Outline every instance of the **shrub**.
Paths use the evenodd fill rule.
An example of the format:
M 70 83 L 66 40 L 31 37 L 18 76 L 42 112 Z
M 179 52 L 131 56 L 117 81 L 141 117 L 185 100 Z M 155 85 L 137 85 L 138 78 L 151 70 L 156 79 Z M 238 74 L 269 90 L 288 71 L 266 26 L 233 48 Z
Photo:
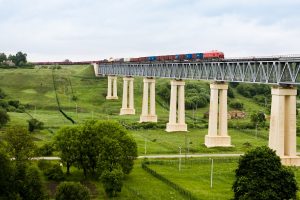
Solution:
M 79 183 L 77 182 L 62 182 L 64 183 L 60 183 L 56 190 L 55 199 L 58 200 L 80 200 L 89 200 L 90 198 L 90 194 L 88 188 L 87 188 Z
M 3 99 L 7 96 L 1 88 L 0 89 L 0 99 Z
M 7 124 L 10 119 L 9 116 L 5 110 L 1 109 L 0 110 L 0 128 L 6 124 Z
M 100 178 L 103 184 L 105 191 L 108 195 L 109 197 L 113 197 L 117 195 L 118 192 L 121 192 L 121 189 L 123 184 L 122 180 L 124 175 L 121 168 L 117 168 L 110 171 L 106 170 L 102 173 L 101 178 Z
M 229 107 L 239 110 L 243 110 L 244 108 L 244 104 L 240 102 L 236 102 L 238 101 L 234 102 L 231 102 L 229 105 Z
M 33 130 L 42 129 L 44 124 L 44 123 L 37 120 L 38 119 L 33 118 L 29 120 L 28 121 L 28 130 L 31 132 L 35 131 Z
M 64 180 L 64 174 L 62 170 L 62 167 L 58 164 L 54 164 L 56 165 L 53 165 L 45 170 L 44 173 L 45 175 L 49 180 L 60 181 Z
M 37 155 L 42 156 L 51 156 L 53 152 L 55 149 L 54 150 L 54 145 L 51 143 L 47 143 L 37 149 Z
M 51 167 L 52 165 L 49 161 L 45 160 L 41 159 L 43 160 L 38 160 L 38 163 L 37 164 L 39 169 L 44 172 L 45 171 Z
M 14 107 L 17 108 L 18 108 L 20 104 L 19 100 L 12 100 L 8 101 L 8 103 L 9 105 Z
M 289 199 L 296 199 L 296 194 L 298 189 L 296 180 L 293 172 L 289 168 L 282 166 L 280 159 L 273 150 L 267 147 L 259 147 L 255 149 L 248 152 L 240 158 L 238 166 L 235 173 L 235 181 L 232 187 L 234 194 L 234 199 L 260 199 L 264 200 L 270 199 L 274 200 Z

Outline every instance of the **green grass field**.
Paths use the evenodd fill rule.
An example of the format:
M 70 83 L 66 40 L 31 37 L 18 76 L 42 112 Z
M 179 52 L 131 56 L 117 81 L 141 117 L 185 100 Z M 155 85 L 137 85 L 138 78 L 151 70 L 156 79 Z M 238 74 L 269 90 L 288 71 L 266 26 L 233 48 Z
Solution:
M 107 79 L 103 77 L 95 78 L 92 66 L 67 66 L 53 72 L 49 69 L 0 69 L 0 87 L 7 95 L 6 100 L 19 100 L 23 105 L 28 104 L 27 113 L 9 112 L 11 120 L 7 126 L 0 133 L 3 134 L 6 128 L 17 124 L 27 126 L 27 122 L 32 116 L 43 122 L 45 127 L 42 131 L 33 133 L 36 142 L 39 147 L 47 142 L 51 141 L 60 127 L 73 125 L 58 110 L 53 83 L 53 73 L 60 105 L 64 112 L 79 124 L 91 119 L 109 119 L 116 120 L 128 126 L 139 121 L 142 104 L 142 78 L 135 78 L 134 84 L 136 116 L 119 116 L 122 98 L 122 79 L 118 77 L 118 100 L 106 100 Z M 208 153 L 212 154 L 225 153 L 243 153 L 251 148 L 268 144 L 268 130 L 260 129 L 256 135 L 256 130 L 247 130 L 229 129 L 233 147 L 227 148 L 205 148 L 204 143 L 204 138 L 207 133 L 207 119 L 203 119 L 203 114 L 209 110 L 208 106 L 195 110 L 186 110 L 186 121 L 189 125 L 188 132 L 182 132 L 168 133 L 164 131 L 164 126 L 168 121 L 168 104 L 157 96 L 156 101 L 159 128 L 153 129 L 147 129 L 127 130 L 137 143 L 139 155 L 171 154 L 179 154 L 179 146 L 182 150 L 182 154 L 195 154 Z M 206 157 L 207 162 L 189 165 L 183 163 L 180 173 L 177 165 L 151 165 L 152 168 L 168 177 L 194 194 L 200 199 L 230 199 L 232 195 L 231 186 L 234 176 L 234 170 L 237 166 L 237 162 L 225 163 L 215 163 L 215 183 L 211 190 L 210 185 L 210 179 L 209 175 L 210 165 Z M 117 199 L 184 199 L 184 197 L 173 189 L 150 175 L 141 168 L 141 161 L 137 160 L 132 173 L 126 177 L 122 191 Z M 246 115 L 245 119 L 228 121 L 234 124 L 249 123 L 251 113 L 267 109 L 258 105 L 251 99 L 241 96 L 234 90 L 235 98 L 244 104 Z M 107 199 L 102 186 L 97 180 L 90 180 L 92 187 L 94 199 Z M 82 180 L 82 174 L 80 170 L 73 169 L 72 175 L 67 180 Z M 169 79 L 157 79 L 157 88 Z M 300 182 L 300 172 L 296 171 L 297 182 Z M 192 128 L 193 124 L 202 128 Z M 78 100 L 71 99 L 74 95 Z

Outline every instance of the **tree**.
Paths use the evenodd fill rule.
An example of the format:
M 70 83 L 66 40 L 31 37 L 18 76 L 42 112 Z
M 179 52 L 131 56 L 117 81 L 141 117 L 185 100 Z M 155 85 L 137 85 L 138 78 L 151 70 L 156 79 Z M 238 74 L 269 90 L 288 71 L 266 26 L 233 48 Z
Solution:
M 9 197 L 13 192 L 13 186 L 12 188 L 13 179 L 12 177 L 14 173 L 14 171 L 10 161 L 7 155 L 1 150 L 0 151 L 0 199 L 4 199 Z
M 0 88 L 0 99 L 4 99 L 6 96 L 5 92 Z
M 280 159 L 273 150 L 265 146 L 254 149 L 248 152 L 240 158 L 239 162 L 238 167 L 235 172 L 235 181 L 232 188 L 234 192 L 234 199 L 255 199 L 266 200 L 270 199 L 274 200 L 289 199 L 296 199 L 296 193 L 298 189 L 294 174 L 291 170 L 292 169 L 282 166 Z
M 265 126 L 266 118 L 264 113 L 262 112 L 256 112 L 258 113 L 253 113 L 251 116 L 251 122 L 257 126 L 255 127 L 259 126 L 265 127 L 263 126 Z
M 1 107 L 0 109 L 0 128 L 6 124 L 7 124 L 10 119 L 8 114 L 7 113 L 5 109 L 4 111 Z
M 23 195 L 22 196 L 24 200 L 39 200 L 48 199 L 46 193 L 42 180 L 42 178 L 38 169 L 38 168 L 32 166 L 28 168 L 27 168 L 24 182 L 23 191 Z
M 60 152 L 61 161 L 66 165 L 67 169 L 67 174 L 70 174 L 70 166 L 76 162 L 78 158 L 78 154 L 77 154 L 79 146 L 80 141 L 78 141 L 78 137 L 80 130 L 80 128 L 76 126 L 72 126 L 74 127 L 66 127 L 62 128 L 59 130 L 55 139 L 55 144 Z
M 6 61 L 7 59 L 7 57 L 5 53 L 0 53 L 0 63 L 2 63 Z
M 9 55 L 8 60 L 11 60 L 16 66 L 20 66 L 26 64 L 27 62 L 27 54 L 25 53 L 19 52 L 15 55 Z
M 5 138 L 6 141 L 8 145 L 8 151 L 12 157 L 14 157 L 17 162 L 20 161 L 27 161 L 30 156 L 32 156 L 32 154 L 35 148 L 35 145 L 31 136 L 26 128 L 19 126 L 14 126 L 16 127 L 9 128 L 6 133 Z
M 121 168 L 119 167 L 117 167 L 111 171 L 107 170 L 106 170 L 102 173 L 101 178 L 100 178 L 103 184 L 105 191 L 108 195 L 109 197 L 113 197 L 117 195 L 117 192 L 121 192 L 122 187 L 123 183 L 122 180 L 124 175 Z
M 60 183 L 56 190 L 55 199 L 58 200 L 89 200 L 90 198 L 90 194 L 88 188 L 87 188 L 79 183 L 77 182 L 64 182 Z

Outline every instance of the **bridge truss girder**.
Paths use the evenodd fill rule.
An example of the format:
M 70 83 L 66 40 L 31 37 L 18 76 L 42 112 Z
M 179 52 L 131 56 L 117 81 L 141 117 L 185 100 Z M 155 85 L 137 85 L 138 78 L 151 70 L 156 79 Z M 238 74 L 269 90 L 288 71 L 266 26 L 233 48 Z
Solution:
M 138 63 L 135 64 L 131 63 L 100 63 L 98 69 L 98 74 L 101 75 L 136 76 L 181 79 L 202 80 L 233 82 L 243 82 L 284 85 L 289 84 L 296 85 L 300 84 L 300 78 L 299 74 L 300 66 L 300 61 L 290 60 L 292 61 L 287 60 L 283 61 L 241 61 L 229 62 L 225 61 L 221 62 L 190 62 L 178 63 L 174 62 Z

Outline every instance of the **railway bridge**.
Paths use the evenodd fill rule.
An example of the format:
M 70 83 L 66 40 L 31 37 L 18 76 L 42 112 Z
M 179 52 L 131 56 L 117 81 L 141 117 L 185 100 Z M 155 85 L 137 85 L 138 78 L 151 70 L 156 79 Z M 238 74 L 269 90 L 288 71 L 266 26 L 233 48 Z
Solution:
M 217 146 L 226 147 L 231 147 L 231 138 L 228 133 L 227 114 L 227 98 L 228 82 L 238 82 L 268 84 L 272 85 L 272 98 L 269 137 L 269 147 L 275 150 L 277 154 L 281 159 L 283 164 L 300 166 L 300 158 L 296 154 L 296 100 L 297 90 L 295 86 L 300 84 L 300 59 L 286 57 L 288 58 L 274 59 L 270 58 L 262 59 L 227 59 L 220 61 L 210 61 L 206 60 L 194 62 L 153 62 L 137 63 L 127 62 L 93 63 L 96 76 L 107 76 L 108 80 L 107 99 L 118 99 L 117 92 L 117 76 L 123 77 L 123 86 L 122 107 L 120 110 L 120 115 L 135 115 L 133 83 L 136 76 L 144 77 L 143 82 L 143 95 L 142 112 L 140 116 L 140 122 L 157 122 L 157 117 L 155 107 L 155 78 L 166 78 L 170 79 L 171 88 L 169 118 L 169 122 L 166 125 L 166 132 L 183 131 L 187 131 L 187 125 L 185 122 L 185 99 L 184 92 L 185 80 L 204 80 L 211 81 L 210 86 L 210 101 L 208 133 L 205 137 L 205 144 L 208 148 Z

